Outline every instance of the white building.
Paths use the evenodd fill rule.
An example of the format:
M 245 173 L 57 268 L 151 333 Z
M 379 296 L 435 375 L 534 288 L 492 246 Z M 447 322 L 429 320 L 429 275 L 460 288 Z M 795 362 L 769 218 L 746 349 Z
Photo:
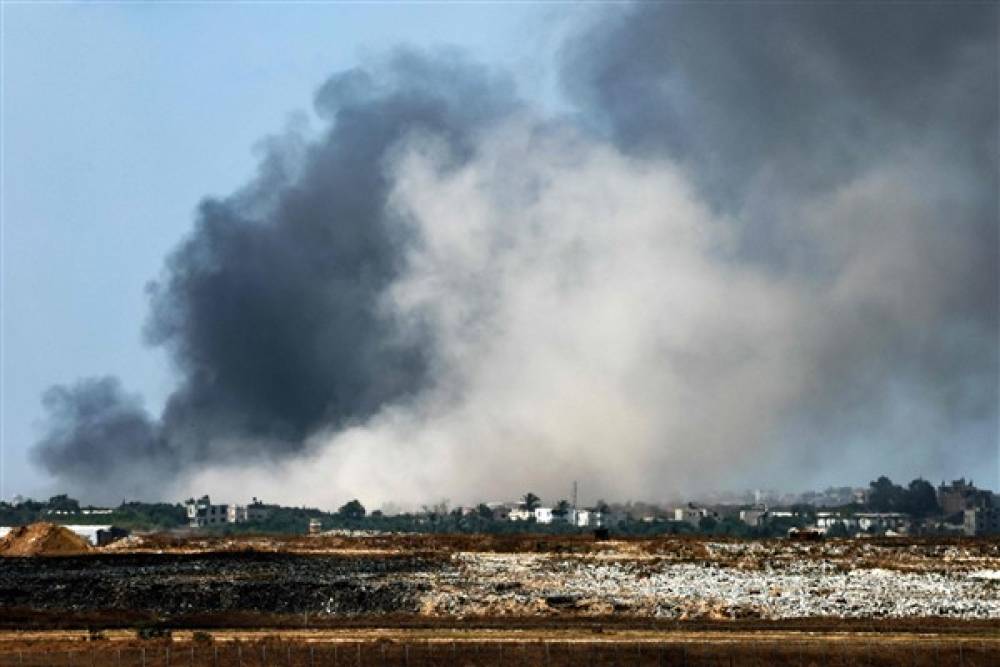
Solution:
M 575 511 L 575 518 L 573 525 L 583 528 L 597 528 L 606 527 L 607 521 L 607 517 L 601 512 L 595 509 L 579 509 Z
M 816 526 L 824 532 L 837 525 L 842 525 L 847 531 L 856 531 L 859 527 L 859 523 L 856 517 L 852 516 L 843 516 L 837 512 L 823 511 L 816 514 Z
M 968 508 L 963 511 L 963 531 L 965 535 L 970 536 L 993 535 L 1000 534 L 1000 507 L 977 508 Z
M 227 506 L 227 521 L 230 523 L 242 523 L 264 521 L 270 514 L 270 510 L 260 501 L 255 497 L 250 504 L 245 506 L 233 505 Z
M 544 507 L 539 507 L 534 509 L 534 517 L 536 522 L 540 524 L 551 524 L 553 521 L 553 512 L 552 508 Z
M 739 517 L 742 522 L 753 527 L 758 527 L 766 520 L 768 513 L 766 506 L 762 505 L 757 505 L 749 509 L 740 510 Z
M 534 511 L 526 509 L 522 507 L 513 507 L 508 513 L 508 520 L 513 521 L 527 521 L 535 517 Z
M 212 505 L 208 495 L 205 495 L 197 500 L 190 499 L 185 503 L 190 527 L 197 528 L 213 525 L 223 524 L 228 522 L 228 505 Z
M 898 532 L 905 532 L 909 527 L 910 520 L 907 515 L 900 513 L 859 513 L 855 515 L 859 528 L 864 531 L 878 531 L 890 530 Z
M 695 527 L 699 526 L 701 519 L 705 517 L 714 515 L 711 511 L 706 508 L 696 506 L 692 504 L 688 504 L 687 506 L 675 509 L 673 520 L 680 522 L 686 522 Z
M 220 504 L 216 505 L 211 504 L 210 496 L 206 495 L 197 500 L 190 499 L 185 503 L 190 527 L 195 528 L 231 523 L 241 523 L 261 521 L 267 518 L 271 510 L 255 497 L 250 504 L 245 506 Z

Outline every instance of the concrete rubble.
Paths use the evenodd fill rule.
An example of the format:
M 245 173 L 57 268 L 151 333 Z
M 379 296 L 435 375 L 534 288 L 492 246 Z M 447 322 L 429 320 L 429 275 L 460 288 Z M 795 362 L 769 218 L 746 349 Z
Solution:
M 934 616 L 964 618 L 1000 618 L 1000 580 L 975 573 L 903 572 L 878 568 L 845 570 L 829 563 L 807 561 L 752 571 L 709 563 L 632 562 L 571 559 L 531 554 L 469 554 L 458 557 L 459 567 L 453 572 L 428 575 L 433 581 L 422 607 L 425 612 L 454 615 L 510 615 L 572 612 L 597 615 L 619 612 L 670 618 L 736 618 L 753 617 L 774 619 L 821 616 L 849 618 Z

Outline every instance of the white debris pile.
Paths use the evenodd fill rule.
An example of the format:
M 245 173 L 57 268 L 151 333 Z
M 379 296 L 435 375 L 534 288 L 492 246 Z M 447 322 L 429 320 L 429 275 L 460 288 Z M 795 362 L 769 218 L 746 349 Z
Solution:
M 669 618 L 736 618 L 749 616 L 774 619 L 802 617 L 903 617 L 1000 618 L 1000 572 L 992 570 L 944 572 L 932 570 L 914 571 L 867 567 L 850 568 L 831 559 L 813 558 L 790 559 L 787 552 L 754 568 L 724 565 L 715 562 L 679 563 L 664 559 L 600 559 L 556 555 L 467 553 L 456 555 L 453 571 L 428 575 L 432 584 L 422 606 L 425 614 L 514 615 L 571 613 L 588 615 L 627 613 Z M 727 545 L 723 550 L 730 556 L 744 556 Z

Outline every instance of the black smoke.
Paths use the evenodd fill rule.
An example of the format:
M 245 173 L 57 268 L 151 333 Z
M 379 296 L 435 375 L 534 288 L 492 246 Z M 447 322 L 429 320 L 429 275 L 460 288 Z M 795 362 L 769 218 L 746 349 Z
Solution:
M 379 307 L 380 293 L 395 279 L 406 237 L 386 212 L 387 181 L 384 166 L 392 147 L 409 135 L 430 134 L 445 142 L 454 156 L 471 155 L 475 131 L 518 106 L 511 81 L 448 52 L 426 54 L 402 49 L 379 63 L 332 76 L 316 93 L 315 109 L 330 126 L 320 140 L 310 143 L 294 135 L 273 140 L 255 181 L 230 197 L 202 201 L 192 234 L 168 257 L 162 277 L 150 285 L 151 315 L 145 330 L 150 344 L 167 349 L 181 379 L 158 420 L 150 417 L 108 377 L 50 389 L 43 402 L 49 416 L 49 432 L 33 453 L 47 471 L 70 484 L 91 484 L 95 471 L 147 464 L 146 474 L 131 468 L 147 485 L 167 484 L 176 472 L 202 463 L 285 456 L 303 450 L 305 436 L 319 427 L 339 427 L 362 420 L 387 402 L 403 400 L 427 383 L 426 341 L 409 326 L 405 337 Z

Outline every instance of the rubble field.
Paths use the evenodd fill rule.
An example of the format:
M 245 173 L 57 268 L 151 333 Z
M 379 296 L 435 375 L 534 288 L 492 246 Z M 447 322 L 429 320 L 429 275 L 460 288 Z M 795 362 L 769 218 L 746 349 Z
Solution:
M 371 617 L 418 619 L 585 619 L 637 618 L 667 621 L 727 621 L 805 619 L 935 619 L 1000 621 L 1000 540 L 928 539 L 832 540 L 808 544 L 774 540 L 746 541 L 675 538 L 596 541 L 587 536 L 529 536 L 340 535 L 295 538 L 137 537 L 82 555 L 0 559 L 0 616 L 31 610 L 68 614 L 139 611 L 161 618 L 213 613 L 302 614 L 314 620 Z

